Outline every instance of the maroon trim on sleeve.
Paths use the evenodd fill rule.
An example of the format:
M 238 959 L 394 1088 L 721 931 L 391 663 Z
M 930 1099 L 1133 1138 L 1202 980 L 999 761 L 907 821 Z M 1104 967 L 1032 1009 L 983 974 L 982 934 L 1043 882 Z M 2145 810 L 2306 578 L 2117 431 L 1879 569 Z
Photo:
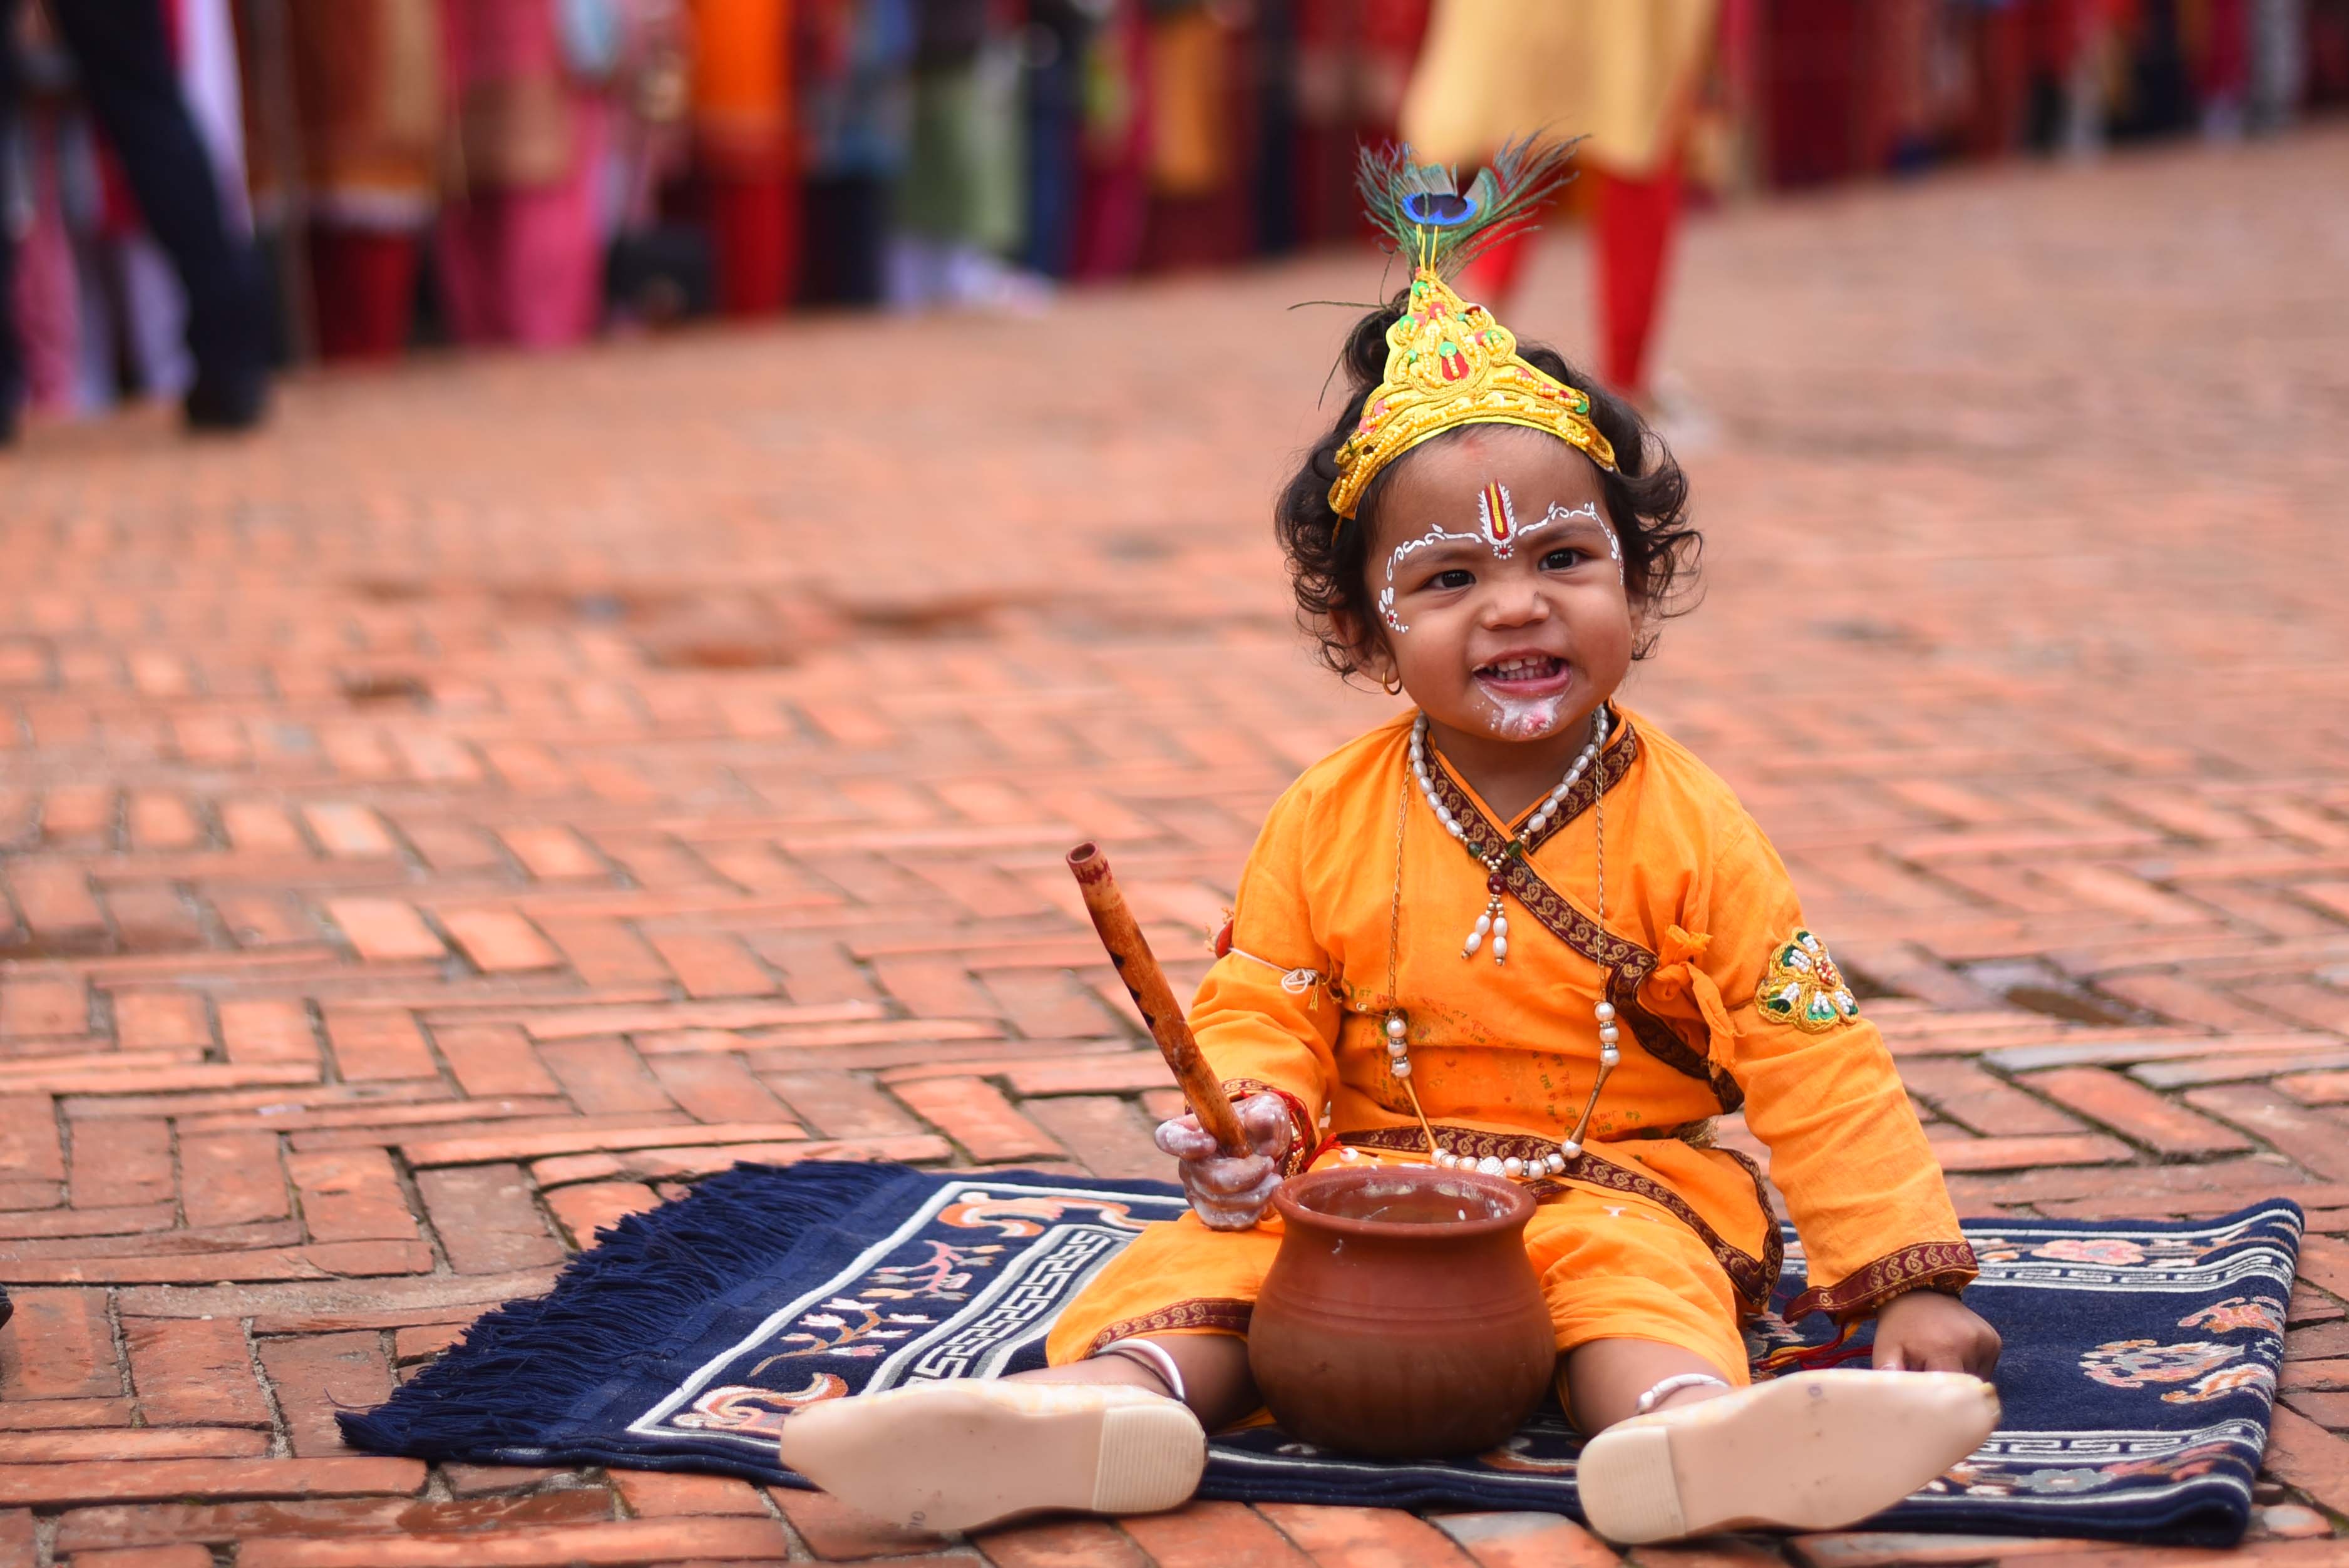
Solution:
M 1920 1288 L 1955 1294 L 1978 1274 L 1978 1262 L 1970 1245 L 1962 1241 L 1911 1243 L 1882 1256 L 1859 1268 L 1834 1285 L 1806 1290 L 1790 1303 L 1784 1315 L 1790 1323 L 1812 1312 L 1822 1312 L 1839 1321 L 1871 1314 L 1893 1298 Z

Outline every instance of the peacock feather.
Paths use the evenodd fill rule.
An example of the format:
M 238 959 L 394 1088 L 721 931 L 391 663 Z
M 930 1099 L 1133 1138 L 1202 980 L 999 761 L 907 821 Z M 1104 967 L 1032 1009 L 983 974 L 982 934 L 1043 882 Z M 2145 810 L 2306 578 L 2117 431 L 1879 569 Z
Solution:
M 1370 218 L 1396 253 L 1413 264 L 1449 278 L 1500 241 L 1537 226 L 1547 200 L 1570 179 L 1575 140 L 1547 140 L 1529 135 L 1505 145 L 1463 194 L 1454 170 L 1446 165 L 1416 163 L 1407 143 L 1361 148 L 1357 184 Z

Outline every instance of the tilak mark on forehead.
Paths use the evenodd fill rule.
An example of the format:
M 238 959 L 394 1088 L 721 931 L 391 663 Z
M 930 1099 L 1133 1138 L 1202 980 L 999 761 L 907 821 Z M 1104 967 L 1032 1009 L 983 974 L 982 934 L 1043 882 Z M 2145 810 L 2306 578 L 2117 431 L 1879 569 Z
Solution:
M 1478 497 L 1479 531 L 1496 559 L 1508 560 L 1514 553 L 1516 532 L 1513 500 L 1506 485 L 1498 481 L 1490 481 L 1484 486 Z
M 1455 532 L 1434 525 L 1423 535 L 1398 545 L 1390 554 L 1385 583 L 1377 598 L 1381 622 L 1393 633 L 1405 634 L 1410 630 L 1397 614 L 1395 577 L 1401 565 L 1411 553 L 1431 545 L 1450 542 L 1483 542 L 1497 560 L 1511 559 L 1519 538 L 1551 525 L 1584 519 L 1599 522 L 1608 538 L 1610 553 L 1622 577 L 1623 564 L 1619 542 L 1593 503 L 1586 502 L 1573 509 L 1554 501 L 1540 519 L 1520 527 L 1516 519 L 1513 496 L 1505 483 L 1495 480 L 1482 486 L 1477 496 L 1477 525 L 1475 532 Z

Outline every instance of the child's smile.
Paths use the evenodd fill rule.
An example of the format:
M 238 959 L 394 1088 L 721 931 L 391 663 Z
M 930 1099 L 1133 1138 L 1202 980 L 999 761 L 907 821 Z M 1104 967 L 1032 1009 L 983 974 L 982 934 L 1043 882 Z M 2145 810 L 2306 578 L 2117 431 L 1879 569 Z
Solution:
M 1570 667 L 1565 659 L 1536 650 L 1514 650 L 1477 668 L 1475 677 L 1493 692 L 1517 699 L 1552 696 L 1566 689 Z
M 1506 427 L 1481 427 L 1427 448 L 1394 474 L 1376 506 L 1369 569 L 1387 658 L 1406 691 L 1429 717 L 1432 738 L 1499 810 L 1531 799 L 1538 775 L 1555 776 L 1584 741 L 1590 715 L 1619 685 L 1630 666 L 1638 618 L 1626 593 L 1619 542 L 1603 516 L 1599 472 L 1585 456 L 1555 438 Z

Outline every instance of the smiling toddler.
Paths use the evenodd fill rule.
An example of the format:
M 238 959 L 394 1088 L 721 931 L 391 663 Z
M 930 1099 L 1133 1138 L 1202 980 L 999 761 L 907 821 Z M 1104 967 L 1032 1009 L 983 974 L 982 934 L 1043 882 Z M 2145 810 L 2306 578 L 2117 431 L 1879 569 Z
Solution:
M 1045 1371 L 997 1383 L 932 1384 L 810 1408 L 785 1425 L 783 1461 L 867 1511 L 944 1530 L 1054 1506 L 1117 1513 L 1177 1505 L 1194 1490 L 1209 1431 L 1258 1408 L 1245 1339 L 1251 1305 L 1280 1242 L 1268 1200 L 1285 1178 L 1349 1161 L 1469 1168 L 1525 1184 L 1538 1202 L 1524 1237 L 1555 1326 L 1560 1399 L 1584 1434 L 1578 1493 L 1592 1527 L 1617 1542 L 1659 1541 L 1736 1525 L 1835 1529 L 1892 1504 L 1975 1449 L 1995 1422 L 1996 1335 L 1959 1299 L 1974 1264 L 1887 1047 L 1803 914 L 1783 864 L 1726 784 L 1616 694 L 1684 594 L 1698 551 L 1681 469 L 1630 407 L 1454 294 L 1444 276 L 1538 208 L 1563 154 L 1518 146 L 1464 194 L 1399 150 L 1364 159 L 1373 212 L 1415 270 L 1408 292 L 1357 325 L 1343 354 L 1347 407 L 1286 489 L 1277 518 L 1299 599 L 1334 671 L 1376 679 L 1413 707 L 1310 768 L 1272 807 L 1190 1022 L 1256 1146 L 1229 1156 L 1187 1116 L 1160 1127 L 1195 1212 L 1140 1235 L 1059 1318 Z M 1784 1250 L 1758 1171 L 1713 1138 L 1714 1118 L 1742 1109 L 1802 1237 L 1809 1288 L 1790 1311 L 1876 1320 L 1874 1370 L 1802 1374 L 1752 1385 L 1740 1323 L 1765 1309 Z

